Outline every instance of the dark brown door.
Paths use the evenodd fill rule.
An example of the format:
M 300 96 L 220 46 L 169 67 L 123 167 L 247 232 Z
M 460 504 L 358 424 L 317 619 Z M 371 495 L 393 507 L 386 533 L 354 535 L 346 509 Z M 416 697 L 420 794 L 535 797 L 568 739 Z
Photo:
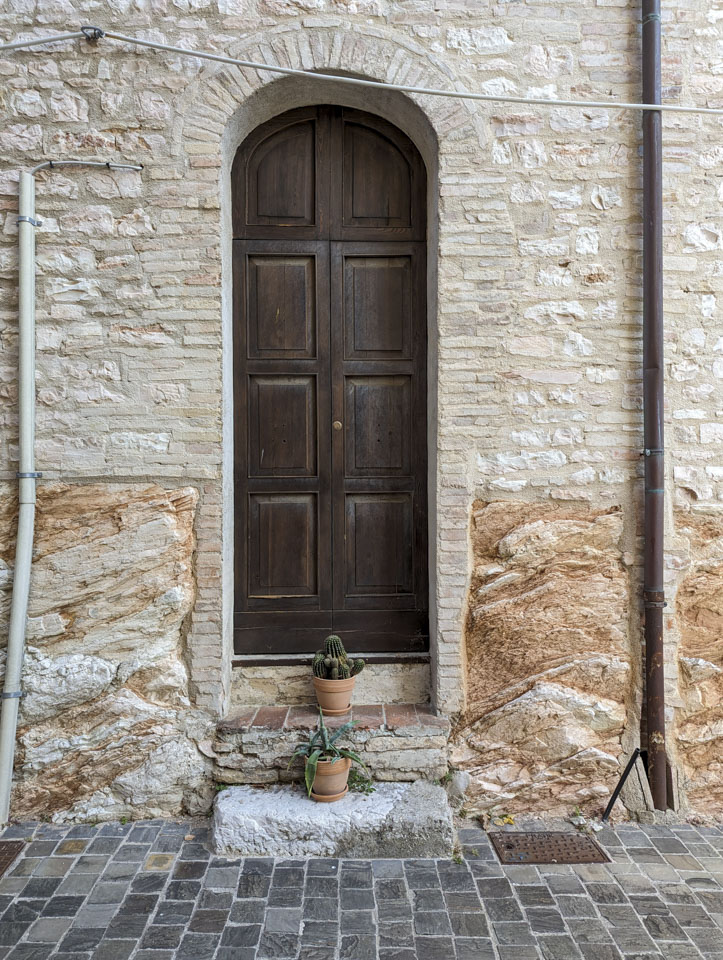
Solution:
M 233 169 L 234 211 L 235 553 L 235 651 L 241 655 L 307 653 L 317 648 L 326 633 L 339 632 L 353 651 L 418 651 L 428 648 L 426 348 L 424 169 L 416 149 L 402 133 L 378 117 L 341 108 L 319 107 L 292 111 L 257 129 L 240 148 Z

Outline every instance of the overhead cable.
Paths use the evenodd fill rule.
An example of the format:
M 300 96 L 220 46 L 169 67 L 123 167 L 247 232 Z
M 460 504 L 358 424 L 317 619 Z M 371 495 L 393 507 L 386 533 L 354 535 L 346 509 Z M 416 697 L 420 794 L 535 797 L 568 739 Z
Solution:
M 83 37 L 94 43 L 103 38 L 202 60 L 236 66 L 258 71 L 319 80 L 330 80 L 337 83 L 425 96 L 442 97 L 480 102 L 590 109 L 626 110 L 723 116 L 723 109 L 687 105 L 565 99 L 488 94 L 456 89 L 429 88 L 326 73 L 234 58 L 229 56 L 191 49 L 128 36 L 94 26 L 84 26 L 80 32 L 0 45 L 0 53 L 16 50 L 45 43 L 53 43 Z

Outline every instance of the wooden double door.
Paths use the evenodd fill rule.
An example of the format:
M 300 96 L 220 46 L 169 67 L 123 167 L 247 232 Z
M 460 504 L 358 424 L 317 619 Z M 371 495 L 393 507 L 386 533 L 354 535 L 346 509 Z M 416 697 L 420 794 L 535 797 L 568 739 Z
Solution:
M 422 651 L 428 648 L 425 172 L 420 156 L 409 139 L 383 119 L 358 111 L 322 106 L 291 111 L 258 128 L 240 148 L 233 167 L 235 456 L 235 650 L 238 655 L 310 653 L 332 632 L 341 634 L 349 650 L 367 652 Z

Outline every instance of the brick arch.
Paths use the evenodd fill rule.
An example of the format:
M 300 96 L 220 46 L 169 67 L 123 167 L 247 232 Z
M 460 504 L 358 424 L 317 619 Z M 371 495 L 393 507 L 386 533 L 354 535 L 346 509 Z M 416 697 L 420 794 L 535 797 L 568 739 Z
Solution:
M 228 54 L 237 58 L 318 72 L 346 74 L 386 82 L 444 89 L 463 89 L 464 85 L 447 66 L 420 46 L 375 28 L 366 33 L 356 24 L 353 29 L 337 27 L 300 27 L 281 26 L 230 46 Z M 259 93 L 275 85 L 301 86 L 307 96 L 313 96 L 312 90 L 322 91 L 322 81 L 302 80 L 230 66 L 211 66 L 203 69 L 186 90 L 178 114 L 182 121 L 175 141 L 178 152 L 192 157 L 200 146 L 205 153 L 215 141 L 220 147 L 238 111 L 248 109 Z M 482 112 L 474 102 L 413 94 L 396 94 L 415 104 L 434 132 L 442 154 L 466 153 L 483 142 Z M 370 91 L 338 84 L 336 91 L 361 90 L 367 104 L 371 95 L 382 101 L 391 96 L 384 91 Z M 255 118 L 250 129 L 264 120 Z
M 329 80 L 279 76 L 231 66 L 211 66 L 200 71 L 179 99 L 172 151 L 186 171 L 188 189 L 198 185 L 194 219 L 205 239 L 203 257 L 221 264 L 219 307 L 223 331 L 223 479 L 211 499 L 229 505 L 223 510 L 222 582 L 221 596 L 208 594 L 206 616 L 218 622 L 220 606 L 223 611 L 222 650 L 207 682 L 227 695 L 231 677 L 233 585 L 232 525 L 233 477 L 231 333 L 232 305 L 230 167 L 238 147 L 253 128 L 287 109 L 318 103 L 331 103 L 373 111 L 398 126 L 415 142 L 426 164 L 428 177 L 429 367 L 430 399 L 430 626 L 433 703 L 447 715 L 464 708 L 464 659 L 463 626 L 469 562 L 467 541 L 458 537 L 473 498 L 462 470 L 443 470 L 433 461 L 434 451 L 445 449 L 444 424 L 455 412 L 445 413 L 438 356 L 446 351 L 437 318 L 455 315 L 453 287 L 459 287 L 459 268 L 454 251 L 458 234 L 469 227 L 461 205 L 450 205 L 441 218 L 441 180 L 447 176 L 454 182 L 462 165 L 474 161 L 483 146 L 485 113 L 478 104 L 459 100 L 356 87 Z M 230 56 L 320 72 L 361 76 L 386 82 L 445 89 L 464 88 L 448 67 L 418 45 L 396 38 L 391 31 L 367 30 L 355 25 L 353 30 L 340 27 L 280 27 L 230 46 Z M 208 663 L 208 631 L 192 624 L 189 636 L 191 656 Z M 199 526 L 198 553 L 219 554 L 217 529 L 210 514 L 208 544 Z M 199 240 L 188 236 L 189 252 L 192 257 Z M 447 287 L 443 304 L 438 292 L 444 283 Z M 198 603 L 199 623 L 205 610 Z

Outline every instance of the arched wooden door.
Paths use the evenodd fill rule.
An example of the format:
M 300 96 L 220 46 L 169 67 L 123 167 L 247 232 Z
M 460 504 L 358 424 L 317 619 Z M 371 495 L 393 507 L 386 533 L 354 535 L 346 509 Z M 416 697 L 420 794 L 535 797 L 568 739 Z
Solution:
M 351 651 L 420 651 L 428 648 L 425 169 L 416 148 L 399 130 L 376 116 L 345 108 L 321 106 L 291 111 L 259 127 L 240 147 L 233 166 L 235 459 L 235 652 L 240 655 L 309 653 L 319 647 L 324 636 L 336 631 Z

